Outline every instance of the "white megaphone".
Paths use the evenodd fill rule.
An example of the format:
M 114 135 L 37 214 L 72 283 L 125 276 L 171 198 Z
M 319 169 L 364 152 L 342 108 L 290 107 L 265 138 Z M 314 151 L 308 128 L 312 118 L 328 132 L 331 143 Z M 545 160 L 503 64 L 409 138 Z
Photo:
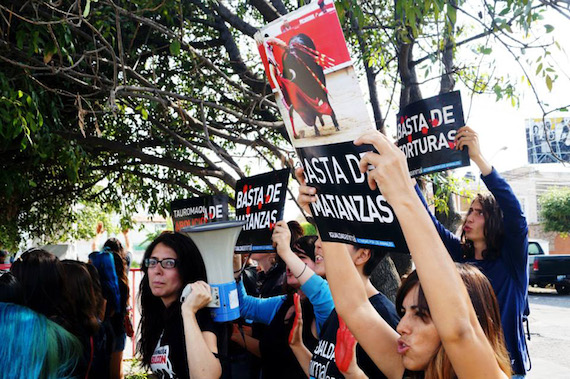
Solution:
M 212 300 L 208 305 L 211 309 L 213 320 L 217 322 L 231 321 L 240 317 L 237 289 L 233 271 L 233 260 L 234 248 L 245 221 L 221 221 L 182 228 L 181 232 L 191 238 L 199 250 L 205 265 L 208 281 L 212 291 Z M 181 296 L 187 296 L 186 288 Z

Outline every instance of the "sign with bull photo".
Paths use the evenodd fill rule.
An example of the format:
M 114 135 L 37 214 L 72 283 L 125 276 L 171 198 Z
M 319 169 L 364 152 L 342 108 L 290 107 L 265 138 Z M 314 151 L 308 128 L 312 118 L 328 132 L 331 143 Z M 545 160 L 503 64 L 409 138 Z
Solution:
M 224 194 L 220 195 L 204 196 L 185 199 L 180 199 L 172 201 L 170 207 L 175 231 L 179 232 L 182 228 L 211 222 L 228 220 L 228 196 Z
M 283 218 L 283 214 L 289 177 L 289 169 L 284 169 L 241 179 L 237 182 L 236 187 L 235 199 L 236 203 L 235 207 L 236 219 L 246 221 L 236 243 L 235 253 L 252 253 L 275 252 L 271 238 L 275 224 Z
M 458 129 L 464 125 L 464 120 L 460 92 L 455 91 L 412 103 L 402 109 L 397 116 L 397 146 L 406 154 L 410 173 L 414 177 L 424 174 L 436 172 L 458 167 L 469 166 L 470 162 L 467 149 L 459 150 L 455 149 L 455 135 Z
M 308 184 L 317 188 L 317 202 L 310 205 L 322 240 L 379 246 L 398 251 L 407 252 L 407 248 L 397 220 L 391 208 L 379 192 L 370 190 L 364 176 L 357 170 L 361 152 L 374 150 L 371 146 L 356 147 L 352 142 L 365 131 L 374 128 L 369 115 L 346 44 L 333 0 L 313 2 L 270 23 L 256 34 L 256 39 L 269 82 L 272 88 L 290 138 L 302 162 Z

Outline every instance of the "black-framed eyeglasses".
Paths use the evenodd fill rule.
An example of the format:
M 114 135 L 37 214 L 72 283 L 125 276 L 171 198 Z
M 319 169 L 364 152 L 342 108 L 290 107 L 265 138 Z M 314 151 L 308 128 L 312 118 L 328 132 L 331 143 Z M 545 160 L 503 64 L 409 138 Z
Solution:
M 158 264 L 159 264 L 165 269 L 171 269 L 176 267 L 178 263 L 178 260 L 173 258 L 168 258 L 161 260 L 159 260 L 155 258 L 145 258 L 144 263 L 145 267 L 150 268 L 154 268 Z

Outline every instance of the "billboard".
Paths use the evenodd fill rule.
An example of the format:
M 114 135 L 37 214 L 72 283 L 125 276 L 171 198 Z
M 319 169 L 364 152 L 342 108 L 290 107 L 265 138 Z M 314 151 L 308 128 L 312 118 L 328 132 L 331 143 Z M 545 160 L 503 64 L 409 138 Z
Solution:
M 539 118 L 527 119 L 525 123 L 528 162 L 532 164 L 549 163 L 553 163 L 561 161 L 570 162 L 570 117 L 559 118 Z

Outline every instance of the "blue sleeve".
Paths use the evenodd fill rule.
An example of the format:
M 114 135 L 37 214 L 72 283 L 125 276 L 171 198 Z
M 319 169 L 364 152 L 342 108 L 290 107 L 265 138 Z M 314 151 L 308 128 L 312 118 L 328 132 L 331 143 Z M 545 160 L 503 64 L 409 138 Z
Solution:
M 503 247 L 501 253 L 501 257 L 519 280 L 523 287 L 527 281 L 526 276 L 527 268 L 528 228 L 527 222 L 519 202 L 508 183 L 493 168 L 492 172 L 486 176 L 480 176 L 489 190 L 493 195 L 503 213 L 504 235 Z
M 301 289 L 313 306 L 316 322 L 317 334 L 320 335 L 321 326 L 322 327 L 334 308 L 334 304 L 328 283 L 321 277 L 313 273 L 313 274 L 301 287 Z
M 273 319 L 276 313 L 285 301 L 286 297 L 285 295 L 266 298 L 257 298 L 246 294 L 245 288 L 241 280 L 237 285 L 238 296 L 240 308 L 240 316 L 246 319 L 261 323 L 268 325 Z
M 454 234 L 450 231 L 445 228 L 430 211 L 427 203 L 418 185 L 416 183 L 415 188 L 416 192 L 423 204 L 431 218 L 436 228 L 439 235 L 447 249 L 449 253 L 454 261 L 460 261 L 462 253 L 460 239 Z

